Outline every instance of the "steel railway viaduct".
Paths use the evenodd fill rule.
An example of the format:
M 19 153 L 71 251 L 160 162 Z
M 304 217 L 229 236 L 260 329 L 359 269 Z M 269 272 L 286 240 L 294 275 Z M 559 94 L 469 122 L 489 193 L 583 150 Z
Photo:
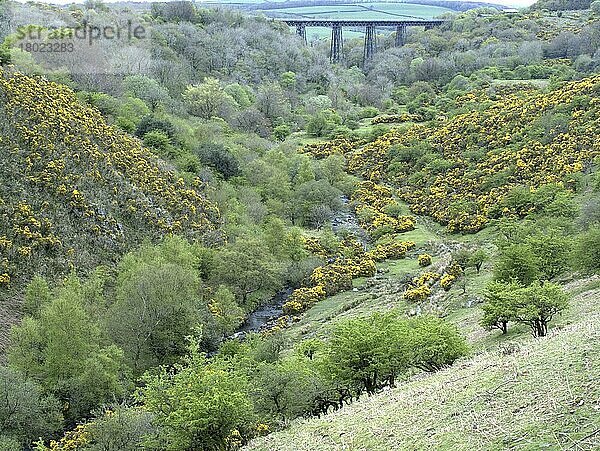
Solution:
M 343 27 L 365 28 L 364 59 L 365 64 L 373 57 L 376 51 L 376 27 L 396 27 L 395 45 L 400 46 L 404 45 L 406 38 L 407 27 L 423 27 L 427 30 L 439 26 L 444 23 L 444 20 L 361 20 L 331 19 L 279 19 L 288 25 L 296 28 L 297 33 L 305 43 L 307 42 L 306 31 L 306 27 L 326 27 L 332 29 L 330 58 L 333 63 L 341 61 L 343 50 L 343 37 L 342 33 Z

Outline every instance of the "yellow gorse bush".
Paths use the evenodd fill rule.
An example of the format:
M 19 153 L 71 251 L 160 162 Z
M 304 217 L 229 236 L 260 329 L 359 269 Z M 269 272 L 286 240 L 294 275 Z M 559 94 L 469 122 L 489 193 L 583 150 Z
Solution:
M 418 287 L 425 285 L 429 285 L 429 286 L 433 285 L 436 281 L 440 279 L 440 275 L 438 273 L 430 272 L 426 272 L 414 278 L 413 279 L 413 284 L 417 286 Z
M 411 302 L 417 302 L 422 301 L 428 298 L 431 294 L 431 290 L 428 284 L 424 284 L 416 287 L 411 287 L 406 290 L 403 295 L 404 299 Z
M 32 193 L 30 197 L 0 199 L 0 219 L 10 227 L 0 227 L 0 257 L 9 260 L 9 268 L 19 267 L 19 258 L 42 257 L 54 258 L 66 267 L 71 258 L 65 251 L 73 248 L 68 237 L 60 234 L 52 219 L 56 211 L 51 204 L 37 200 L 34 193 L 38 192 L 69 211 L 70 221 L 77 221 L 77 230 L 98 238 L 96 245 L 115 251 L 128 242 L 127 232 L 132 228 L 143 229 L 146 235 L 157 237 L 174 232 L 199 238 L 215 233 L 219 226 L 220 214 L 216 206 L 207 200 L 202 192 L 203 184 L 198 180 L 191 186 L 186 185 L 169 167 L 141 145 L 140 141 L 107 124 L 97 110 L 80 103 L 72 90 L 65 86 L 41 79 L 0 70 L 0 118 L 12 135 L 0 137 L 0 153 L 7 158 L 14 176 L 25 193 Z M 61 227 L 66 223 L 61 217 Z
M 394 226 L 394 221 L 384 216 L 383 208 L 391 199 L 391 190 L 381 183 L 398 186 L 398 196 L 409 204 L 413 213 L 430 216 L 454 232 L 476 232 L 486 226 L 509 191 L 518 186 L 526 186 L 534 190 L 546 184 L 557 184 L 571 190 L 575 184 L 574 174 L 585 170 L 600 153 L 600 98 L 600 76 L 593 76 L 579 81 L 567 83 L 550 93 L 540 91 L 531 86 L 504 86 L 494 87 L 493 93 L 484 90 L 471 92 L 457 99 L 458 104 L 472 105 L 470 111 L 432 125 L 416 124 L 404 129 L 394 129 L 362 147 L 357 142 L 350 150 L 340 146 L 338 151 L 344 151 L 349 171 L 366 179 L 353 196 L 360 218 L 369 218 L 367 230 L 382 226 Z M 424 146 L 445 163 L 444 168 L 433 171 L 431 167 L 421 168 L 417 179 L 413 165 L 394 162 L 394 155 L 418 146 Z M 550 139 L 543 139 L 527 132 L 536 121 L 543 121 L 544 115 L 560 112 L 568 118 L 567 131 L 555 130 Z M 512 207 L 499 213 L 506 216 L 526 216 L 532 209 L 521 211 Z M 400 227 L 411 227 L 407 218 Z M 481 155 L 473 160 L 471 154 Z
M 352 201 L 356 206 L 356 210 L 362 227 L 369 232 L 372 232 L 378 228 L 388 226 L 392 232 L 400 233 L 412 230 L 415 228 L 416 223 L 414 218 L 410 216 L 393 217 L 385 213 L 385 208 L 390 205 L 396 204 L 391 188 L 369 181 L 364 181 L 359 183 L 352 195 Z
M 428 266 L 432 264 L 432 259 L 431 255 L 427 254 L 420 254 L 418 257 L 418 264 L 423 267 L 424 267 Z
M 61 439 L 57 441 L 55 440 L 50 441 L 49 445 L 45 446 L 42 441 L 36 443 L 36 449 L 39 451 L 76 451 L 90 444 L 91 435 L 89 431 L 89 425 L 92 423 L 87 423 L 76 426 L 72 431 L 67 431 Z
M 392 115 L 386 115 L 378 116 L 372 119 L 371 123 L 374 125 L 379 124 L 399 123 L 410 122 L 418 122 L 424 120 L 419 114 L 403 113 L 402 114 Z
M 378 244 L 373 250 L 368 252 L 367 256 L 375 261 L 382 261 L 388 259 L 401 259 L 405 257 L 407 252 L 416 246 L 415 242 L 411 241 L 393 241 L 383 244 Z
M 452 275 L 448 274 L 444 274 L 441 278 L 440 281 L 440 285 L 445 291 L 449 290 L 456 279 L 456 277 Z

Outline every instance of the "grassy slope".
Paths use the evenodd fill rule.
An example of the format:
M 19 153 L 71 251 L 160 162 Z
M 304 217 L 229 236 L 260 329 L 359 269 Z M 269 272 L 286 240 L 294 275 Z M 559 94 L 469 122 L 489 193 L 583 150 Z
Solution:
M 254 450 L 315 450 L 330 449 L 371 450 L 410 449 L 485 450 L 517 449 L 521 450 L 546 449 L 598 449 L 600 442 L 600 292 L 597 281 L 590 283 L 573 282 L 566 287 L 575 295 L 570 311 L 556 322 L 550 337 L 536 340 L 528 337 L 526 329 L 515 328 L 506 339 L 498 340 L 498 334 L 480 331 L 469 336 L 477 346 L 487 342 L 487 349 L 436 374 L 418 376 L 397 388 L 360 401 L 324 418 L 298 421 L 291 428 L 254 441 L 247 448 Z M 468 316 L 477 315 L 477 309 L 470 309 Z M 454 321 L 461 321 L 461 315 L 454 315 Z M 468 318 L 468 323 L 473 325 L 473 318 Z

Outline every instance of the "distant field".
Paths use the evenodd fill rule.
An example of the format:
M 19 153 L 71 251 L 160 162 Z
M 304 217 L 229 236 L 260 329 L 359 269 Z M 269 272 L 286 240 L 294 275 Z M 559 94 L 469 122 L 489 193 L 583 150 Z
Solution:
M 375 2 L 369 3 L 341 5 L 300 7 L 273 9 L 262 11 L 265 15 L 272 17 L 301 18 L 309 19 L 313 18 L 326 19 L 371 19 L 375 20 L 396 19 L 430 19 L 452 10 L 442 7 L 405 3 L 390 3 Z M 332 32 L 326 28 L 307 28 L 308 39 L 327 37 Z M 362 34 L 357 32 L 348 30 L 345 34 L 346 37 L 356 37 Z
M 344 18 L 360 16 L 367 19 L 392 19 L 400 17 L 408 17 L 428 19 L 452 10 L 442 7 L 405 3 L 364 3 L 359 4 L 301 7 L 273 9 L 263 11 L 268 15 L 275 15 L 298 16 L 306 18 Z

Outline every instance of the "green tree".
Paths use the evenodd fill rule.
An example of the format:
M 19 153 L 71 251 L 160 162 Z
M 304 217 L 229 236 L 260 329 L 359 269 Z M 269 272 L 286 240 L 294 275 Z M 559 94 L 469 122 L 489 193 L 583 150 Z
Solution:
M 355 319 L 342 322 L 336 326 L 328 343 L 328 360 L 333 374 L 336 379 L 352 384 L 353 386 L 360 385 L 371 395 L 376 392 L 385 340 L 384 331 L 377 328 L 367 319 Z
M 332 372 L 338 380 L 349 382 L 353 385 L 359 384 L 370 394 L 374 393 L 377 388 L 385 383 L 393 385 L 397 375 L 407 370 L 410 365 L 411 359 L 409 344 L 409 329 L 404 321 L 400 320 L 396 314 L 376 314 L 368 318 L 362 318 L 343 322 L 337 325 L 328 344 L 327 352 L 329 364 Z
M 194 151 L 203 163 L 213 168 L 223 175 L 226 180 L 241 174 L 239 163 L 235 156 L 224 146 L 220 144 L 210 143 L 205 143 L 195 149 Z
M 526 244 L 537 257 L 540 278 L 547 279 L 551 279 L 561 274 L 570 268 L 569 256 L 572 245 L 571 240 L 556 230 L 546 230 L 542 233 L 536 233 L 529 236 L 525 239 Z
M 560 285 L 547 282 L 543 283 L 535 282 L 531 286 L 523 288 L 515 293 L 515 316 L 518 321 L 529 326 L 534 337 L 542 337 L 547 335 L 548 329 L 548 325 L 555 315 L 564 311 L 568 306 L 568 296 L 562 289 Z
M 295 88 L 297 81 L 297 77 L 296 73 L 289 71 L 282 73 L 280 78 L 281 80 L 281 84 L 284 88 L 288 89 L 292 89 Z
M 467 265 L 476 269 L 477 273 L 479 273 L 483 265 L 489 258 L 488 254 L 482 249 L 478 249 L 472 253 L 467 262 Z
M 252 395 L 259 413 L 274 418 L 284 424 L 289 420 L 301 415 L 309 409 L 310 405 L 309 390 L 308 391 L 309 379 L 308 369 L 303 359 L 289 357 L 273 363 L 262 362 L 258 367 L 256 374 L 252 379 Z
M 303 225 L 317 226 L 314 215 L 315 209 L 325 207 L 329 210 L 331 215 L 333 211 L 339 210 L 342 204 L 341 199 L 342 194 L 340 190 L 332 186 L 325 180 L 313 180 L 300 184 L 296 189 L 292 197 L 292 215 L 294 224 Z
M 101 415 L 86 424 L 86 431 L 89 435 L 89 439 L 90 443 L 81 448 L 82 451 L 136 451 L 142 449 L 144 443 L 148 437 L 154 437 L 156 433 L 156 428 L 152 423 L 154 416 L 150 413 L 138 407 L 129 407 L 125 405 L 117 405 L 108 407 L 104 409 Z
M 472 253 L 469 249 L 463 248 L 460 249 L 452 253 L 452 259 L 458 263 L 464 271 L 469 265 L 469 261 L 471 257 Z
M 494 269 L 494 275 L 496 280 L 505 282 L 516 281 L 524 285 L 529 285 L 540 277 L 539 260 L 530 247 L 520 244 L 516 244 L 507 247 L 502 250 L 500 257 Z
M 244 319 L 244 311 L 235 301 L 235 296 L 228 288 L 223 285 L 220 285 L 209 302 L 209 308 L 216 320 L 222 335 L 226 335 L 230 334 L 241 324 Z
M 199 312 L 200 304 L 200 281 L 196 268 L 199 263 L 192 247 L 181 238 L 171 238 L 157 246 L 145 245 L 137 251 L 125 256 L 119 266 L 115 300 L 106 313 L 105 326 L 111 338 L 124 350 L 127 361 L 137 375 L 152 367 L 175 362 L 186 350 L 185 336 L 189 336 L 200 320 Z
M 238 441 L 248 434 L 248 430 L 254 422 L 253 406 L 248 394 L 248 382 L 241 372 L 232 371 L 225 363 L 219 360 L 207 363 L 204 356 L 193 347 L 183 363 L 175 365 L 175 372 L 163 367 L 154 375 L 147 374 L 143 378 L 143 384 L 137 395 L 138 401 L 144 404 L 144 409 L 154 415 L 154 422 L 158 427 L 157 437 L 148 437 L 147 444 L 150 448 L 167 449 L 174 451 L 203 450 L 215 450 L 227 449 L 232 441 Z
M 24 446 L 29 446 L 33 440 L 37 439 L 41 436 L 45 437 L 60 430 L 62 421 L 59 401 L 51 395 L 44 395 L 40 386 L 24 377 L 21 373 L 6 366 L 0 366 L 0 436 L 9 437 Z
M 315 173 L 309 158 L 302 158 L 300 162 L 299 166 L 293 178 L 293 181 L 296 186 L 298 186 L 304 183 L 315 180 Z
M 339 114 L 333 110 L 323 110 L 311 116 L 308 120 L 305 127 L 306 132 L 311 135 L 317 137 L 327 136 L 338 126 L 342 124 L 342 120 Z
M 431 316 L 421 316 L 410 320 L 409 325 L 411 329 L 409 334 L 410 352 L 410 365 L 425 371 L 435 371 L 453 363 L 454 361 L 468 353 L 468 347 L 464 338 L 453 324 L 448 323 L 439 318 Z
M 204 119 L 209 119 L 214 116 L 223 116 L 227 109 L 231 107 L 235 102 L 233 98 L 224 90 L 219 80 L 215 78 L 207 77 L 201 84 L 188 86 L 182 95 L 184 102 L 187 107 L 190 114 L 200 117 Z
M 28 285 L 25 291 L 25 294 L 23 306 L 23 312 L 31 316 L 37 317 L 42 307 L 51 300 L 51 291 L 46 281 L 43 277 L 36 275 Z
M 147 133 L 143 136 L 143 142 L 144 146 L 156 152 L 160 156 L 164 158 L 168 157 L 172 159 L 175 155 L 173 147 L 170 142 L 170 138 L 165 134 L 160 131 L 154 130 Z
M 484 293 L 485 302 L 482 306 L 483 314 L 481 325 L 486 328 L 491 329 L 497 329 L 501 330 L 503 334 L 507 334 L 509 322 L 516 319 L 515 314 L 514 293 L 518 291 L 522 286 L 516 282 L 491 282 Z
M 224 92 L 233 98 L 233 99 L 239 108 L 247 108 L 251 106 L 254 101 L 252 94 L 249 90 L 249 88 L 243 86 L 237 83 L 227 85 L 224 89 Z
M 574 266 L 587 272 L 591 273 L 600 271 L 600 228 L 591 228 L 579 236 L 575 244 L 573 256 L 574 258 Z
M 53 394 L 65 404 L 64 416 L 70 424 L 87 414 L 102 403 L 121 396 L 124 392 L 123 369 L 123 352 L 115 346 L 102 347 L 102 341 L 99 329 L 89 316 L 84 307 L 81 284 L 72 276 L 64 288 L 57 293 L 57 297 L 41 309 L 38 320 L 27 316 L 19 326 L 12 327 L 11 336 L 11 346 L 8 352 L 9 363 L 29 377 L 39 382 L 46 391 Z
M 277 140 L 278 141 L 285 141 L 285 140 L 291 133 L 291 128 L 289 125 L 285 124 L 280 124 L 273 129 L 273 138 Z
M 143 75 L 132 75 L 124 78 L 123 86 L 126 93 L 133 97 L 141 99 L 152 111 L 156 110 L 159 106 L 167 104 L 170 100 L 169 91 L 156 80 Z
M 230 287 L 243 307 L 248 307 L 251 300 L 260 301 L 274 294 L 281 287 L 283 274 L 282 264 L 274 259 L 263 242 L 255 239 L 238 238 L 235 242 L 225 247 L 219 252 L 213 275 L 214 282 L 223 283 Z

